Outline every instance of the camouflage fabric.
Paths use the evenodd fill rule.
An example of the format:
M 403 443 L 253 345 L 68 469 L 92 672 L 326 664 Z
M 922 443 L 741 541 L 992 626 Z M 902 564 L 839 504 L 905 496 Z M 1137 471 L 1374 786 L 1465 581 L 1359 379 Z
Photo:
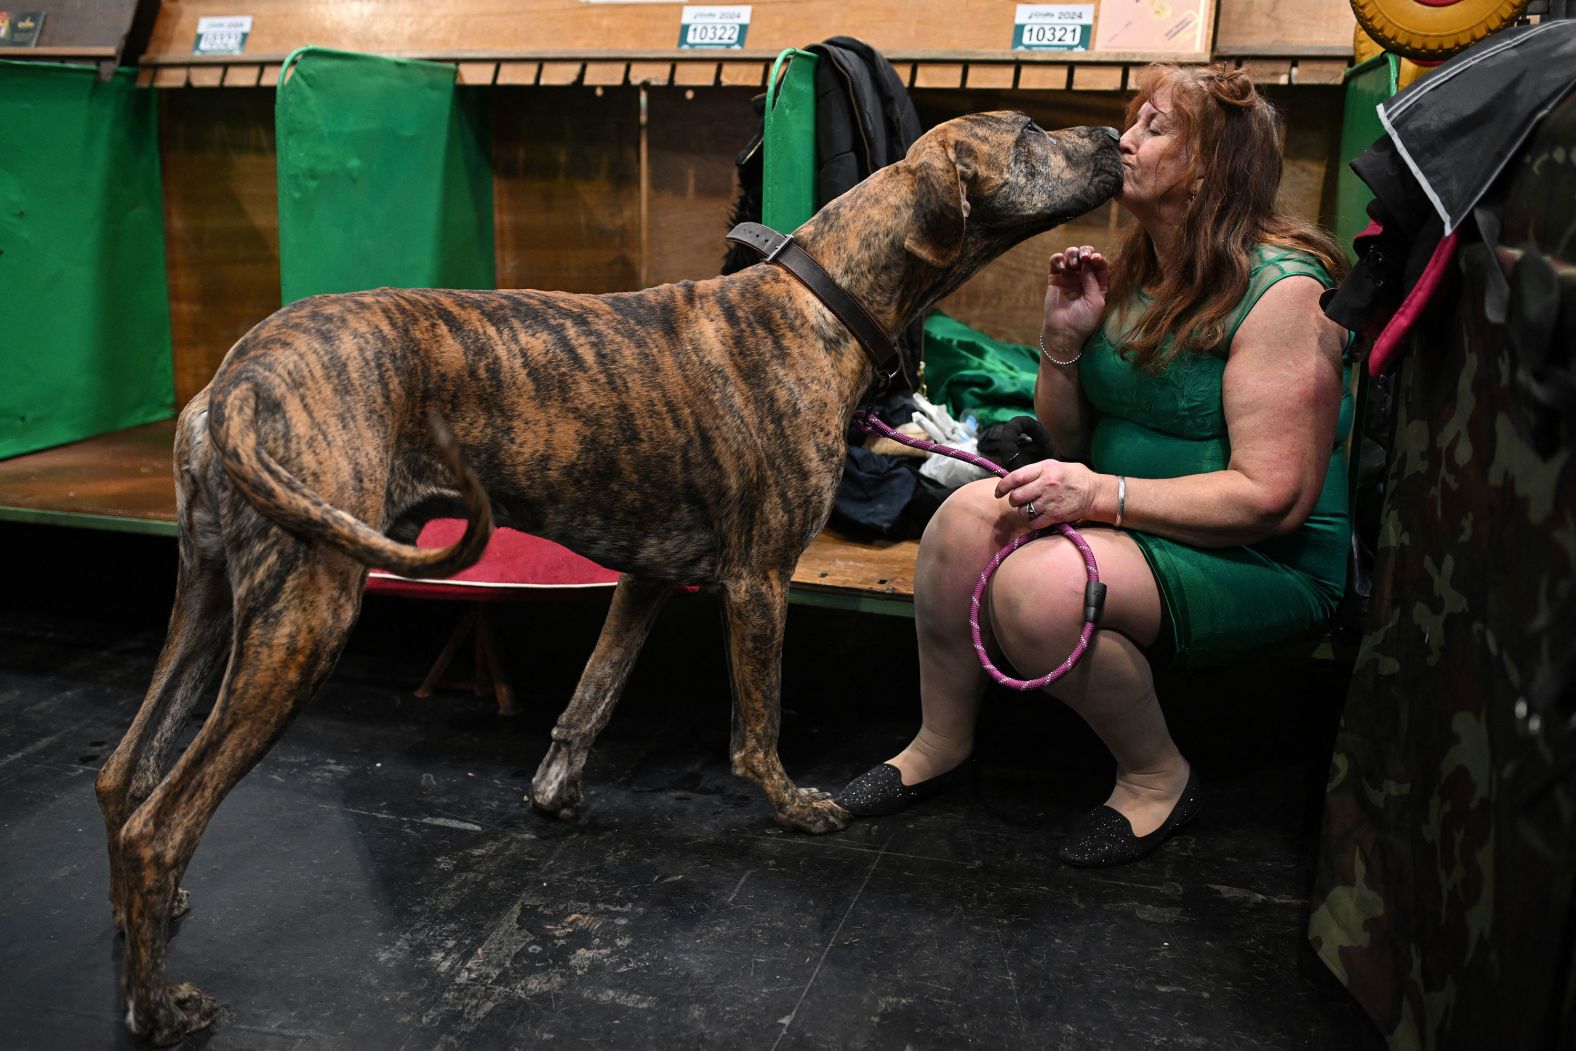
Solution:
M 1418 329 L 1399 376 L 1396 427 L 1368 618 L 1332 760 L 1309 936 L 1318 954 L 1374 1019 L 1392 1048 L 1576 1048 L 1576 926 L 1570 898 L 1576 886 L 1576 646 L 1576 397 L 1570 373 L 1576 357 L 1576 97 L 1546 118 L 1525 156 L 1513 159 L 1506 176 L 1502 259 L 1515 266 L 1506 288 L 1499 263 L 1485 246 L 1467 250 Z

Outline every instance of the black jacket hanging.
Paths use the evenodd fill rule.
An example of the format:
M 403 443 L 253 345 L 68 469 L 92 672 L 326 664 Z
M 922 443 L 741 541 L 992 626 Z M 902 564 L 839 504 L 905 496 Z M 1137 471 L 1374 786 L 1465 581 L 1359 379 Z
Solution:
M 1352 161 L 1352 168 L 1375 194 L 1368 211 L 1373 223 L 1353 240 L 1359 259 L 1338 290 L 1324 294 L 1325 313 L 1342 325 L 1375 339 L 1369 370 L 1378 375 L 1392 362 L 1405 334 L 1438 285 L 1463 235 L 1473 243 L 1495 239 L 1500 219 L 1496 208 L 1479 208 L 1486 193 L 1544 115 L 1576 84 L 1576 21 L 1564 20 L 1505 30 L 1471 47 L 1378 107 L 1386 135 Z M 1490 308 L 1489 317 L 1504 316 L 1504 303 Z M 1502 298 L 1509 293 L 1502 285 L 1495 294 Z

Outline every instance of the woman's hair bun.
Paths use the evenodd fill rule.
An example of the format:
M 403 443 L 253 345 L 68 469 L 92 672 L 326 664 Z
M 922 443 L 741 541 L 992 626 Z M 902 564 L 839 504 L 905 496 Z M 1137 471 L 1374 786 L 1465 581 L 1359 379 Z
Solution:
M 1236 69 L 1225 66 L 1214 66 L 1204 79 L 1210 94 L 1219 103 L 1226 106 L 1245 107 L 1252 104 L 1257 95 L 1251 77 L 1243 69 Z

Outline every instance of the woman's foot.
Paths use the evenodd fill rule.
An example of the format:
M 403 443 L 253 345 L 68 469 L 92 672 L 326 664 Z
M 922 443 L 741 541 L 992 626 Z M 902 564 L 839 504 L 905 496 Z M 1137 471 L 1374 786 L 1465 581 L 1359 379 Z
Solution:
M 959 766 L 971 756 L 973 742 L 971 727 L 947 727 L 945 732 L 933 729 L 930 723 L 925 722 L 904 750 L 886 762 L 900 771 L 904 785 L 912 786 L 943 776 Z
M 885 763 L 899 770 L 904 784 L 911 786 L 943 776 L 962 765 L 969 757 L 969 747 L 939 747 L 934 743 L 917 738 L 908 747 Z
M 1159 828 L 1175 810 L 1192 777 L 1191 766 L 1178 755 L 1174 767 L 1145 774 L 1133 774 L 1120 769 L 1110 796 L 1103 805 L 1116 811 L 1127 819 L 1135 836 L 1147 836 Z
M 1105 867 L 1137 861 L 1155 851 L 1179 829 L 1196 815 L 1200 807 L 1198 779 L 1189 766 L 1184 787 L 1164 817 L 1147 832 L 1140 832 L 1141 827 L 1111 803 L 1098 807 L 1084 816 L 1073 828 L 1057 852 L 1057 857 L 1065 863 L 1082 867 Z M 1146 822 L 1151 818 L 1155 799 L 1147 799 L 1142 806 L 1134 808 Z M 1124 796 L 1120 780 L 1112 800 Z
M 937 732 L 925 723 L 906 748 L 895 757 L 863 774 L 848 785 L 836 798 L 837 804 L 857 816 L 872 817 L 893 813 L 961 784 L 963 772 L 972 751 L 972 735 L 966 732 L 952 735 Z
M 875 766 L 851 782 L 834 798 L 837 804 L 857 817 L 876 817 L 895 813 L 962 784 L 972 772 L 973 765 L 966 760 L 950 770 L 914 783 L 906 783 L 901 769 L 892 761 Z

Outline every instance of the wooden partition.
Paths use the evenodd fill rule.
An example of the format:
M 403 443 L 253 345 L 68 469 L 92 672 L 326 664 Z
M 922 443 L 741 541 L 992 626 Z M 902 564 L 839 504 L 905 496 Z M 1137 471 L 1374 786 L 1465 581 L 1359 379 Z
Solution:
M 652 88 L 647 90 L 647 216 L 642 234 L 640 89 L 631 87 L 597 89 L 578 86 L 561 88 L 494 88 L 495 221 L 499 286 L 603 292 L 716 275 L 724 255 L 728 216 L 735 192 L 734 159 L 754 128 L 748 88 Z
M 640 91 L 639 87 L 493 88 L 493 150 L 497 280 L 499 285 L 599 293 L 717 274 L 735 190 L 734 158 L 752 131 L 750 88 L 647 88 L 645 216 L 642 220 Z M 177 400 L 183 404 L 203 386 L 235 339 L 279 305 L 278 230 L 271 90 L 216 92 L 188 89 L 162 92 L 160 109 Z M 1030 239 L 993 264 L 941 304 L 942 309 L 998 338 L 1032 343 L 1038 330 L 1046 258 L 1059 245 L 1078 243 L 1114 248 L 1127 228 L 1123 212 L 1110 204 L 1055 231 Z M 1339 130 L 1339 89 L 1328 87 L 1267 88 L 1288 119 L 1282 204 L 1297 215 L 1330 221 Z M 1021 108 L 1047 127 L 1120 123 L 1126 96 L 1120 92 L 943 89 L 911 93 L 926 126 L 980 109 Z
M 165 210 L 167 277 L 169 288 L 177 407 L 183 405 L 208 383 L 227 350 L 242 334 L 281 305 L 276 157 L 273 126 L 274 91 L 257 89 L 226 92 L 177 91 L 160 93 L 160 138 Z

